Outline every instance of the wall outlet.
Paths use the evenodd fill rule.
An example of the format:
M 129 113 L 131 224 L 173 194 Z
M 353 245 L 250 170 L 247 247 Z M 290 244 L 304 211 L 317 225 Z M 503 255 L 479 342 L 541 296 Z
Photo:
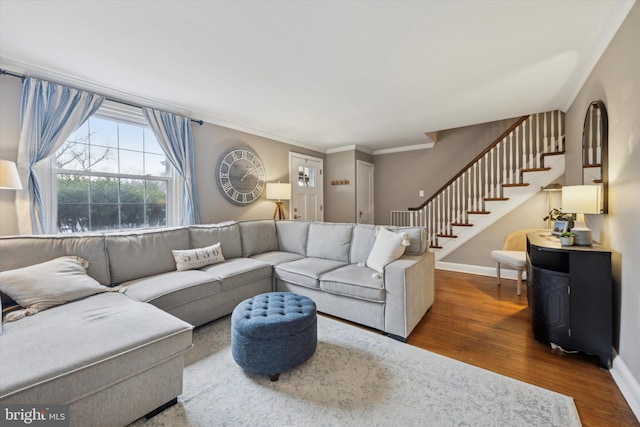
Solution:
M 424 197 L 424 192 L 423 190 L 419 190 L 419 197 Z

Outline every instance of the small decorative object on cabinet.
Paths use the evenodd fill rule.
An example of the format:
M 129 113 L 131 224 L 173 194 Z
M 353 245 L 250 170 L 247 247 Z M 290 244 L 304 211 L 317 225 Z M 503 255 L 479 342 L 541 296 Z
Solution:
M 612 341 L 612 289 L 611 252 L 598 245 L 565 247 L 560 245 L 558 238 L 548 233 L 535 232 L 527 234 L 527 249 L 528 301 L 531 314 L 534 336 L 537 341 L 555 344 L 567 350 L 579 351 L 598 356 L 599 366 L 610 370 L 613 358 Z
M 573 233 L 565 231 L 560 236 L 560 242 L 562 246 L 572 246 L 574 242 L 574 237 Z

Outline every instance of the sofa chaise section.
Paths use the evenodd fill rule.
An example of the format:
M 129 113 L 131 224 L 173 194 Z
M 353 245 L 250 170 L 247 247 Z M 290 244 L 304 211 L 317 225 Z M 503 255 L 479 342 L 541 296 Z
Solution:
M 177 397 L 182 391 L 183 353 L 191 347 L 191 334 L 192 326 L 148 304 L 138 302 L 120 293 L 104 293 L 39 312 L 37 315 L 4 324 L 1 337 L 0 358 L 0 404 L 57 403 L 70 405 L 71 426 L 103 426 L 126 425 Z

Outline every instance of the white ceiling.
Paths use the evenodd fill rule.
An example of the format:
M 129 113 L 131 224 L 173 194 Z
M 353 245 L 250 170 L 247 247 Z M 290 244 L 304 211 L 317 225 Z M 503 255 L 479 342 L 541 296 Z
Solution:
M 113 96 L 170 110 L 206 121 L 322 151 L 354 145 L 373 151 L 428 143 L 424 133 L 557 109 L 566 110 L 633 4 L 634 0 L 542 1 L 338 1 L 62 1 L 0 0 L 0 66 L 5 69 L 68 83 Z

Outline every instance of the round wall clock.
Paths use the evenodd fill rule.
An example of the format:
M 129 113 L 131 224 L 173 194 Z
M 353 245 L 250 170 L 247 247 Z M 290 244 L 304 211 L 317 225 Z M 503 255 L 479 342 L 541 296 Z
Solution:
M 218 161 L 216 172 L 216 178 L 217 184 L 224 196 L 233 203 L 239 205 L 247 205 L 257 200 L 261 195 L 265 186 L 266 174 L 264 166 L 257 154 L 252 149 L 241 147 L 236 147 L 228 150 L 222 154 Z

